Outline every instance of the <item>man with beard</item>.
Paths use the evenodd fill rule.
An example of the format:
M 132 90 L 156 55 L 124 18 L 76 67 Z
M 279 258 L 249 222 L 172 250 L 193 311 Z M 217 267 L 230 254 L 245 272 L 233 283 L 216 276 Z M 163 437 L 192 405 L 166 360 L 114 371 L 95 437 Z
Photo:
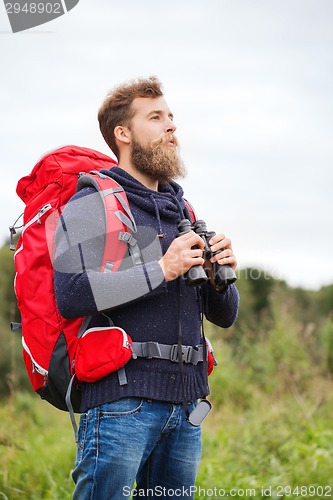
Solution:
M 173 116 L 164 98 L 160 83 L 155 76 L 126 83 L 114 89 L 105 99 L 98 113 L 100 128 L 105 140 L 118 159 L 118 165 L 106 173 L 124 188 L 137 228 L 135 238 L 141 251 L 142 262 L 135 265 L 126 258 L 117 272 L 99 272 L 105 243 L 103 205 L 91 186 L 76 194 L 66 208 L 56 236 L 55 287 L 58 305 L 62 315 L 68 318 L 91 316 L 90 326 L 104 327 L 110 318 L 114 325 L 125 330 L 136 344 L 155 348 L 132 358 L 121 372 L 113 372 L 94 383 L 82 383 L 82 405 L 76 465 L 73 475 L 76 486 L 73 499 L 121 499 L 132 494 L 145 498 L 193 498 L 195 481 L 201 454 L 201 429 L 188 421 L 188 415 L 209 392 L 201 328 L 201 315 L 220 327 L 229 327 L 236 319 L 238 307 L 238 293 L 234 283 L 217 292 L 212 276 L 200 288 L 188 286 L 181 277 L 194 265 L 204 266 L 202 238 L 192 231 L 179 236 L 177 225 L 184 217 L 183 189 L 174 180 L 185 175 L 185 170 L 178 152 Z M 209 243 L 213 252 L 220 251 L 210 261 L 237 267 L 230 240 L 222 234 L 213 236 Z M 178 358 L 179 347 L 186 353 L 195 353 L 194 357 Z M 183 348 L 178 345 L 180 334 Z M 68 246 L 68 240 L 78 244 Z

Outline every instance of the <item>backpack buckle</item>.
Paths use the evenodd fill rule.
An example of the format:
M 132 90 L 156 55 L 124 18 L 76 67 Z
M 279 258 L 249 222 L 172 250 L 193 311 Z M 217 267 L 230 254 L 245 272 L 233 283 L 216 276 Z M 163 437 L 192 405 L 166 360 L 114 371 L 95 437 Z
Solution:
M 154 357 L 161 357 L 161 351 L 158 342 L 157 342 L 150 341 L 143 344 L 143 350 L 142 348 L 143 353 L 143 357 L 150 359 Z
M 182 345 L 182 361 L 185 363 L 190 363 L 195 365 L 198 363 L 199 359 L 199 351 L 195 350 L 192 346 L 186 346 Z M 178 344 L 175 344 L 171 346 L 170 359 L 173 362 L 178 362 L 179 358 L 178 357 Z
M 135 239 L 131 233 L 125 232 L 121 232 L 120 230 L 118 238 L 119 240 L 124 242 L 131 246 L 135 246 L 137 244 L 137 240 Z

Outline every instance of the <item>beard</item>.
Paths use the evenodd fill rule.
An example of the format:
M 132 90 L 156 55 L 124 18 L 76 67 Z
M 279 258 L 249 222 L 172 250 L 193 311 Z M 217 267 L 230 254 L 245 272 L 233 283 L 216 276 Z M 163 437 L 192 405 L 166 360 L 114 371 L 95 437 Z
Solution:
M 183 178 L 186 174 L 186 169 L 179 155 L 178 148 L 178 143 L 175 137 L 170 135 L 153 141 L 149 144 L 145 146 L 141 145 L 132 133 L 132 141 L 131 160 L 134 167 L 140 172 L 148 176 L 155 181 L 157 181 L 161 184 L 169 183 L 170 182 L 177 178 Z M 172 139 L 174 143 L 174 147 L 169 147 L 165 145 Z

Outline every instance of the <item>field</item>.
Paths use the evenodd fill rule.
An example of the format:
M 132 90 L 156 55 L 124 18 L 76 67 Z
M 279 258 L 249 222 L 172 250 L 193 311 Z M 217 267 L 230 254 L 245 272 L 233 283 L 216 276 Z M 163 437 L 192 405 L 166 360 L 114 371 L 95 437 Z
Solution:
M 233 373 L 226 358 L 224 370 L 221 365 L 212 376 L 213 403 L 214 408 L 204 424 L 204 437 L 203 456 L 198 478 L 196 499 L 221 498 L 228 495 L 234 498 L 286 498 L 290 499 L 309 498 L 333 498 L 333 428 L 332 424 L 333 402 L 333 382 L 320 376 L 309 383 L 306 392 L 300 392 L 296 386 L 292 386 L 282 394 L 267 394 L 238 380 L 242 372 Z M 33 394 L 19 393 L 13 399 L 2 402 L 0 413 L 0 498 L 12 500 L 66 500 L 71 498 L 73 487 L 70 475 L 75 456 L 75 447 L 73 433 L 68 415 L 53 408 Z M 238 392 L 231 397 L 229 377 L 234 377 L 231 387 L 238 387 Z
M 257 270 L 242 270 L 237 283 L 241 298 L 241 305 L 236 325 L 224 331 L 209 324 L 205 325 L 206 334 L 213 343 L 219 365 L 210 377 L 212 410 L 203 425 L 203 454 L 196 487 L 196 499 L 242 498 L 301 499 L 325 499 L 333 496 L 333 284 L 314 291 L 288 287 L 287 283 L 275 280 Z M 68 414 L 55 409 L 31 392 L 21 357 L 20 335 L 11 334 L 8 327 L 9 321 L 19 321 L 14 295 L 12 291 L 13 271 L 12 258 L 2 249 L 0 253 L 0 262 L 3 274 L 0 289 L 0 500 L 69 500 L 73 491 L 71 472 L 75 458 L 75 446 L 73 433 Z

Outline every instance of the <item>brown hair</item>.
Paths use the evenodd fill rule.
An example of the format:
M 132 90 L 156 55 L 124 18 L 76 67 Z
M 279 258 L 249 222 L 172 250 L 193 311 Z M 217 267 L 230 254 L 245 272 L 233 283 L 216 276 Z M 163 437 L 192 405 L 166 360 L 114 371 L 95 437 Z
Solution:
M 107 144 L 118 158 L 119 153 L 114 134 L 115 127 L 119 125 L 130 126 L 131 119 L 133 118 L 133 113 L 132 103 L 135 98 L 142 97 L 150 97 L 155 98 L 163 95 L 161 83 L 156 76 L 150 76 L 150 78 L 133 80 L 118 86 L 109 92 L 98 112 L 98 119 L 101 132 Z

